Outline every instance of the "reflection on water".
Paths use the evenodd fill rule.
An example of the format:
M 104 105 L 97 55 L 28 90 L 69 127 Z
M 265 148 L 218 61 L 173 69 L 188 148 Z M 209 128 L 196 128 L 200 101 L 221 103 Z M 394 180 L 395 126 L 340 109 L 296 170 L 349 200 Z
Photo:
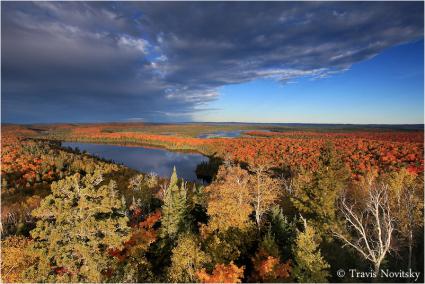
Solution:
M 195 172 L 196 166 L 202 162 L 208 162 L 208 158 L 200 154 L 173 152 L 163 149 L 156 149 L 141 147 L 130 147 L 113 145 L 67 142 L 63 142 L 61 146 L 66 147 L 77 148 L 82 151 L 86 151 L 91 154 L 98 157 L 109 160 L 112 160 L 117 163 L 121 163 L 126 166 L 145 173 L 154 172 L 162 177 L 168 177 L 171 175 L 173 167 L 176 167 L 178 176 L 189 181 L 196 181 L 201 183 L 202 181 L 198 179 Z

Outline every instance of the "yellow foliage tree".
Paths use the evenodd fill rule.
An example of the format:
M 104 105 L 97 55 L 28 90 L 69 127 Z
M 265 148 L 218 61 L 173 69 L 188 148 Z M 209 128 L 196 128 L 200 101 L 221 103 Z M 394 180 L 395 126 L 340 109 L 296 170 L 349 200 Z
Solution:
M 2 246 L 1 259 L 1 279 L 3 284 L 4 283 L 23 282 L 22 272 L 30 266 L 35 262 L 35 257 L 29 249 L 30 244 L 31 246 L 32 241 L 22 236 L 12 236 L 7 238 L 1 242 Z
M 223 232 L 232 227 L 242 229 L 246 229 L 250 224 L 249 216 L 253 210 L 253 208 L 250 204 L 250 195 L 248 182 L 250 178 L 248 172 L 242 169 L 239 166 L 229 167 L 222 166 L 219 170 L 215 182 L 206 188 L 205 190 L 208 195 L 208 202 L 207 213 L 210 217 L 208 228 L 211 232 L 215 230 Z
M 423 189 L 424 187 L 422 178 L 413 173 L 408 172 L 405 168 L 397 172 L 391 173 L 388 178 L 388 183 L 391 194 L 389 194 L 393 215 L 396 221 L 397 231 L 402 239 L 407 241 L 408 252 L 408 268 L 411 268 L 412 264 L 412 253 L 414 242 L 414 233 L 420 228 L 424 226 L 423 210 L 424 206 Z
M 263 162 L 263 164 L 259 164 L 250 168 L 254 175 L 250 177 L 250 188 L 251 204 L 253 205 L 255 213 L 255 218 L 258 229 L 260 229 L 263 217 L 266 212 L 276 203 L 279 198 L 280 194 L 281 185 L 277 179 L 272 179 L 266 171 L 272 166 Z
M 329 275 L 327 270 L 330 266 L 329 265 L 322 256 L 319 248 L 318 237 L 313 227 L 307 225 L 307 221 L 303 218 L 305 232 L 299 232 L 297 236 L 293 250 L 295 264 L 293 271 L 294 276 L 298 282 L 326 282 Z
M 172 251 L 172 259 L 171 257 L 172 264 L 169 270 L 169 280 L 172 282 L 195 282 L 197 278 L 196 277 L 196 271 L 202 268 L 203 265 L 208 262 L 209 258 L 200 248 L 200 242 L 198 238 L 193 235 L 188 234 L 180 236 L 178 240 L 177 245 Z

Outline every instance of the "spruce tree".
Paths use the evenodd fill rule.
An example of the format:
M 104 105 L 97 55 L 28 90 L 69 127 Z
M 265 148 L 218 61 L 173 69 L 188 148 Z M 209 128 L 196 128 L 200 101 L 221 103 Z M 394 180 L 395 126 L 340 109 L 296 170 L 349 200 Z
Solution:
M 187 206 L 186 190 L 184 182 L 182 182 L 180 188 L 178 184 L 178 179 L 175 166 L 173 172 L 170 179 L 170 183 L 165 192 L 164 195 L 162 210 L 161 227 L 161 237 L 169 237 L 170 239 L 174 239 L 178 233 L 184 231 L 186 226 Z
M 33 216 L 39 219 L 35 229 L 30 233 L 35 242 L 32 249 L 38 259 L 37 263 L 29 268 L 26 272 L 26 276 L 29 281 L 40 282 L 103 282 L 108 279 L 113 270 L 115 258 L 108 254 L 112 249 L 123 249 L 123 243 L 129 239 L 129 229 L 127 225 L 128 219 L 125 215 L 125 206 L 118 195 L 115 182 L 111 181 L 107 184 L 101 184 L 103 180 L 101 172 L 97 171 L 92 175 L 88 175 L 83 178 L 78 174 L 68 177 L 52 184 L 51 189 L 52 193 L 41 202 L 40 207 L 33 211 Z
M 318 283 L 326 282 L 329 275 L 327 270 L 330 266 L 323 258 L 320 251 L 319 246 L 318 238 L 313 227 L 307 225 L 307 221 L 301 217 L 304 223 L 304 232 L 298 232 L 298 233 L 293 250 L 295 265 L 293 269 L 293 276 L 296 278 L 297 282 Z
M 270 226 L 270 230 L 273 235 L 276 242 L 280 250 L 280 256 L 282 259 L 291 255 L 292 249 L 292 244 L 296 236 L 295 225 L 293 221 L 289 221 L 287 216 L 284 215 L 281 208 L 275 204 L 270 210 L 269 214 L 268 219 Z
M 311 221 L 318 233 L 323 237 L 327 237 L 332 228 L 337 225 L 336 211 L 337 209 L 336 203 L 340 193 L 346 185 L 349 175 L 348 169 L 339 158 L 334 147 L 331 143 L 327 143 L 322 149 L 318 162 L 318 168 L 313 173 L 305 171 L 299 174 L 293 181 L 294 189 L 294 193 L 291 200 L 296 208 Z

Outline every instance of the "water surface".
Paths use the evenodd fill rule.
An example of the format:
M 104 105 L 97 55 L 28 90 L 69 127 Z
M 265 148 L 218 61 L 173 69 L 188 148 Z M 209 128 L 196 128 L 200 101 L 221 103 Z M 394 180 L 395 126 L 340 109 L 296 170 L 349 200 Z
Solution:
M 130 168 L 146 173 L 153 172 L 162 177 L 170 177 L 173 167 L 175 166 L 179 177 L 189 181 L 194 181 L 202 183 L 202 180 L 198 179 L 195 172 L 196 166 L 202 162 L 208 162 L 208 158 L 200 154 L 192 153 L 188 153 L 174 152 L 163 149 L 158 149 L 142 147 L 132 147 L 112 145 L 86 143 L 72 142 L 63 142 L 61 146 L 66 147 L 77 148 L 81 151 L 86 151 L 90 154 L 98 157 L 120 163 Z
M 208 133 L 203 133 L 197 136 L 199 138 L 216 138 L 221 137 L 228 138 L 232 138 L 241 136 L 245 130 L 234 130 L 230 131 L 219 131 Z

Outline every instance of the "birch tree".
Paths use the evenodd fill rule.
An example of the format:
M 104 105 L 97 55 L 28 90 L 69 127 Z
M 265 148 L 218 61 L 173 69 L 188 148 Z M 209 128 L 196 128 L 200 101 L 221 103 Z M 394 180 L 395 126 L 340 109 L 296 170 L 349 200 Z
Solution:
M 356 202 L 348 201 L 347 194 L 343 194 L 340 201 L 340 212 L 345 222 L 348 236 L 338 231 L 334 231 L 335 236 L 342 240 L 345 246 L 349 246 L 355 249 L 362 257 L 373 265 L 375 274 L 378 276 L 381 263 L 392 248 L 391 244 L 394 228 L 393 218 L 388 197 L 388 185 L 381 183 L 379 184 L 373 184 L 367 190 L 366 199 L 362 207 Z
M 250 170 L 255 174 L 251 178 L 250 187 L 251 197 L 251 201 L 254 208 L 255 214 L 255 219 L 258 229 L 260 230 L 263 217 L 266 212 L 276 203 L 280 196 L 280 192 L 281 186 L 280 182 L 276 179 L 271 178 L 268 174 L 267 171 L 270 166 L 265 164 L 260 164 L 250 168 Z

